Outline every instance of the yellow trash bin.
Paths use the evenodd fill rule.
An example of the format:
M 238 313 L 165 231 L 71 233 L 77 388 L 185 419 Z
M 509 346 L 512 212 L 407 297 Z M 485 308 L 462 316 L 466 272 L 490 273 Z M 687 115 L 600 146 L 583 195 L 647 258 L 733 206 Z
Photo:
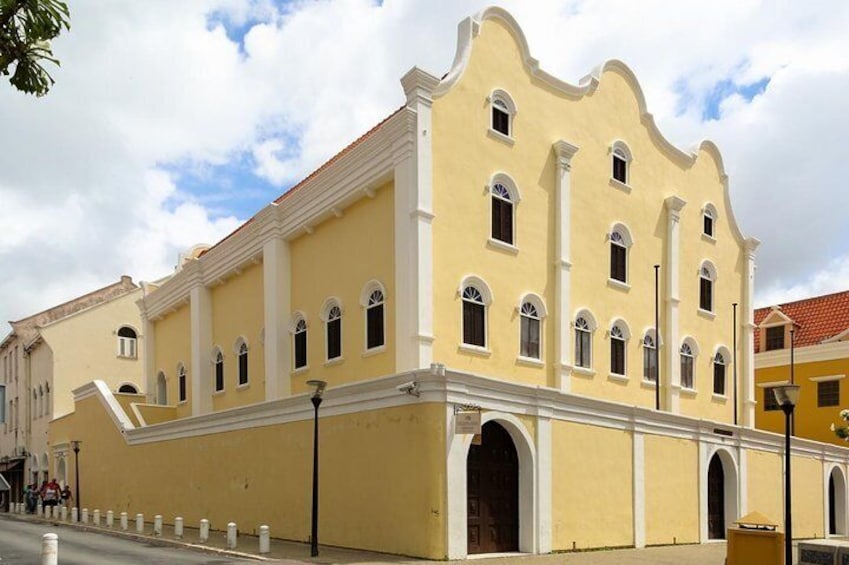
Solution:
M 776 530 L 777 524 L 759 512 L 753 512 L 741 518 L 735 522 L 736 527 L 727 528 L 727 565 L 742 565 L 765 564 L 784 565 L 784 534 Z

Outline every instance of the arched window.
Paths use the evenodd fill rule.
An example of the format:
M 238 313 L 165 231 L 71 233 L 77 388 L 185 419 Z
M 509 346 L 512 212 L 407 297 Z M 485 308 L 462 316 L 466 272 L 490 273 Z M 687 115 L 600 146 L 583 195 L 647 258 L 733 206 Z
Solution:
M 592 367 L 592 333 L 595 329 L 595 323 L 591 316 L 586 313 L 580 313 L 576 319 L 574 327 L 575 331 L 575 366 L 588 369 Z
M 307 366 L 307 324 L 305 319 L 300 315 L 296 315 L 291 331 L 293 335 L 293 347 L 294 369 L 301 369 Z
M 327 347 L 327 361 L 342 358 L 342 308 L 336 299 L 330 299 L 325 303 L 324 310 L 325 340 Z
M 526 301 L 522 303 L 520 310 L 520 356 L 531 359 L 540 359 L 541 327 L 541 316 L 537 306 L 530 301 Z
M 699 280 L 700 284 L 699 299 L 699 308 L 704 311 L 709 312 L 714 312 L 714 284 L 716 280 L 716 270 L 712 263 L 705 260 L 700 268 L 700 275 Z
M 695 354 L 693 346 L 688 342 L 685 341 L 680 348 L 680 375 L 681 387 L 687 389 L 694 389 L 694 384 L 695 376 L 694 372 L 695 368 Z
M 611 326 L 610 333 L 610 374 L 625 376 L 626 374 L 627 357 L 626 352 L 626 340 L 630 337 L 628 328 L 623 321 L 617 321 Z
M 703 213 L 703 234 L 710 238 L 715 238 L 715 224 L 717 217 L 717 213 L 716 208 L 711 204 L 709 203 L 704 206 L 702 213 Z
M 137 334 L 135 330 L 127 326 L 123 326 L 117 331 L 118 339 L 118 354 L 120 357 L 133 358 L 137 358 Z
M 213 357 L 214 371 L 214 392 L 220 392 L 224 390 L 224 360 L 222 351 L 217 347 Z
M 367 282 L 360 297 L 360 303 L 365 309 L 365 318 L 366 350 L 373 350 L 385 346 L 385 293 L 382 284 L 375 280 Z
M 513 119 L 516 112 L 516 107 L 511 98 L 507 93 L 502 90 L 496 90 L 490 95 L 491 111 L 491 130 L 507 137 L 513 137 Z
M 187 377 L 185 368 L 183 364 L 179 364 L 177 372 L 178 374 L 178 402 L 185 402 L 187 399 Z
M 138 390 L 135 385 L 127 383 L 121 385 L 118 389 L 117 393 L 134 394 L 138 394 Z
M 632 244 L 632 240 L 628 229 L 622 224 L 615 224 L 611 230 L 609 235 L 610 247 L 610 279 L 617 282 L 628 283 L 628 250 Z
M 611 177 L 616 181 L 625 185 L 628 185 L 630 181 L 630 164 L 632 160 L 631 152 L 625 143 L 621 141 L 615 141 L 611 148 Z
M 482 294 L 476 287 L 469 285 L 464 288 L 462 296 L 463 306 L 463 343 L 481 347 L 486 347 L 486 325 L 485 316 L 486 310 L 484 300 Z
M 653 332 L 647 332 L 644 337 L 643 342 L 643 381 L 657 383 L 658 369 L 658 351 L 656 342 L 654 338 Z
M 510 193 L 504 184 L 500 183 L 495 183 L 492 187 L 491 191 L 492 197 L 492 238 L 499 241 L 512 245 L 513 243 L 513 204 Z
M 168 404 L 167 397 L 167 381 L 164 372 L 160 371 L 157 376 L 156 395 L 156 404 L 164 406 Z
M 237 342 L 236 352 L 238 357 L 238 385 L 245 385 L 249 383 L 248 362 L 248 347 L 244 339 L 240 338 Z
M 726 358 L 722 351 L 717 351 L 713 360 L 713 393 L 719 395 L 726 395 Z

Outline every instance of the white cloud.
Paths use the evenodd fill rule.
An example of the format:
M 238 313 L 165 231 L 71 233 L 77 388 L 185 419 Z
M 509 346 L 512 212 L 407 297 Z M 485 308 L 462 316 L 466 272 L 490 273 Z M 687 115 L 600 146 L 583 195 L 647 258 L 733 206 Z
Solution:
M 269 0 L 225 0 L 118 2 L 77 1 L 72 4 L 72 31 L 53 45 L 62 62 L 53 91 L 44 99 L 28 98 L 0 85 L 0 273 L 0 317 L 17 318 L 112 281 L 123 273 L 150 280 L 170 271 L 180 250 L 200 241 L 215 242 L 247 215 L 220 207 L 237 199 L 185 185 L 183 171 L 225 170 L 236 163 L 279 188 L 267 190 L 267 202 L 402 104 L 400 77 L 414 64 L 439 76 L 449 69 L 454 53 L 458 21 L 491 3 L 487 0 L 385 0 L 327 0 L 279 5 Z M 509 0 L 502 3 L 518 20 L 543 68 L 573 83 L 604 59 L 621 58 L 634 69 L 662 131 L 679 147 L 706 136 L 718 141 L 731 177 L 732 197 L 743 232 L 762 238 L 758 294 L 778 302 L 801 291 L 842 288 L 848 249 L 843 217 L 849 195 L 840 185 L 842 135 L 849 125 L 844 94 L 849 86 L 849 3 L 837 1 L 815 3 L 746 1 L 714 3 L 608 0 L 562 2 Z M 704 103 L 719 83 L 750 84 L 769 77 L 767 89 L 752 100 L 736 94 L 721 101 L 716 119 L 703 121 Z M 241 45 L 233 40 L 233 25 L 246 34 Z M 225 189 L 237 195 L 242 186 Z

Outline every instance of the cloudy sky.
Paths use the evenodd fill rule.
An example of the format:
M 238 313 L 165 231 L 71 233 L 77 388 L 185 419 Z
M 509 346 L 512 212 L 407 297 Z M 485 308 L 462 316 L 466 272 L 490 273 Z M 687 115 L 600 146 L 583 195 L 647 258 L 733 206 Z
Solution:
M 439 76 L 448 70 L 453 59 L 458 21 L 491 3 L 477 0 L 339 0 L 288 2 L 267 0 L 71 0 L 72 30 L 53 44 L 63 66 L 53 72 L 57 83 L 49 95 L 39 99 L 18 93 L 3 81 L 0 90 L 0 320 L 14 320 L 115 281 L 123 273 L 137 280 L 153 280 L 172 271 L 179 252 L 198 242 L 215 242 L 404 102 L 399 79 L 413 64 Z M 744 233 L 760 238 L 756 300 L 763 305 L 849 288 L 849 191 L 830 167 L 844 168 L 849 116 L 849 1 L 733 0 L 716 2 L 605 0 L 569 1 L 503 0 L 526 32 L 531 51 L 546 70 L 574 84 L 596 64 L 608 58 L 621 58 L 634 70 L 663 133 L 683 149 L 704 137 L 715 140 L 724 154 L 736 215 Z

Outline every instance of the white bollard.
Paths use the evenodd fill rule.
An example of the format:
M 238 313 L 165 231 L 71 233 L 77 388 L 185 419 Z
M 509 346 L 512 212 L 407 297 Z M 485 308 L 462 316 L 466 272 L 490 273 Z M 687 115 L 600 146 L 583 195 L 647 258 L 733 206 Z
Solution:
M 80 510 L 76 507 L 74 507 L 73 509 L 72 507 L 71 519 L 72 523 L 77 523 L 79 520 L 79 516 L 78 511 Z
M 50 508 L 49 506 L 48 518 L 53 519 L 59 518 L 58 517 L 58 513 L 59 507 L 57 506 L 51 506 Z
M 183 535 L 183 517 L 176 517 L 174 524 L 174 535 L 177 539 L 181 539 Z
M 36 516 L 38 516 L 39 517 L 43 515 L 43 510 L 42 505 L 37 503 L 36 506 Z
M 155 515 L 154 519 L 153 534 L 158 537 L 162 535 L 162 515 Z
M 137 512 L 136 517 L 136 532 L 140 534 L 144 534 L 144 519 L 143 514 Z
M 93 522 L 95 526 L 100 526 L 101 521 L 101 517 L 100 510 L 96 508 L 93 512 Z
M 205 543 L 208 539 L 209 535 L 209 519 L 202 519 L 200 522 L 199 538 L 201 543 Z
M 114 514 L 112 510 L 108 510 L 106 516 L 106 526 L 110 528 L 112 528 L 114 523 Z
M 120 517 L 120 524 L 121 528 L 124 532 L 128 530 L 128 517 L 127 512 L 121 512 Z
M 259 529 L 259 554 L 265 554 L 270 552 L 270 533 L 268 525 L 261 525 Z
M 58 536 L 54 533 L 47 533 L 42 536 L 41 565 L 58 565 Z
M 237 548 L 237 526 L 235 522 L 230 522 L 227 526 L 227 547 L 232 550 Z
M 83 524 L 88 524 L 89 520 L 89 512 L 87 508 L 83 508 L 82 511 L 82 516 L 81 520 Z
M 61 515 L 61 520 L 63 521 L 67 521 L 68 517 L 68 508 L 65 506 L 63 506 L 60 511 Z

